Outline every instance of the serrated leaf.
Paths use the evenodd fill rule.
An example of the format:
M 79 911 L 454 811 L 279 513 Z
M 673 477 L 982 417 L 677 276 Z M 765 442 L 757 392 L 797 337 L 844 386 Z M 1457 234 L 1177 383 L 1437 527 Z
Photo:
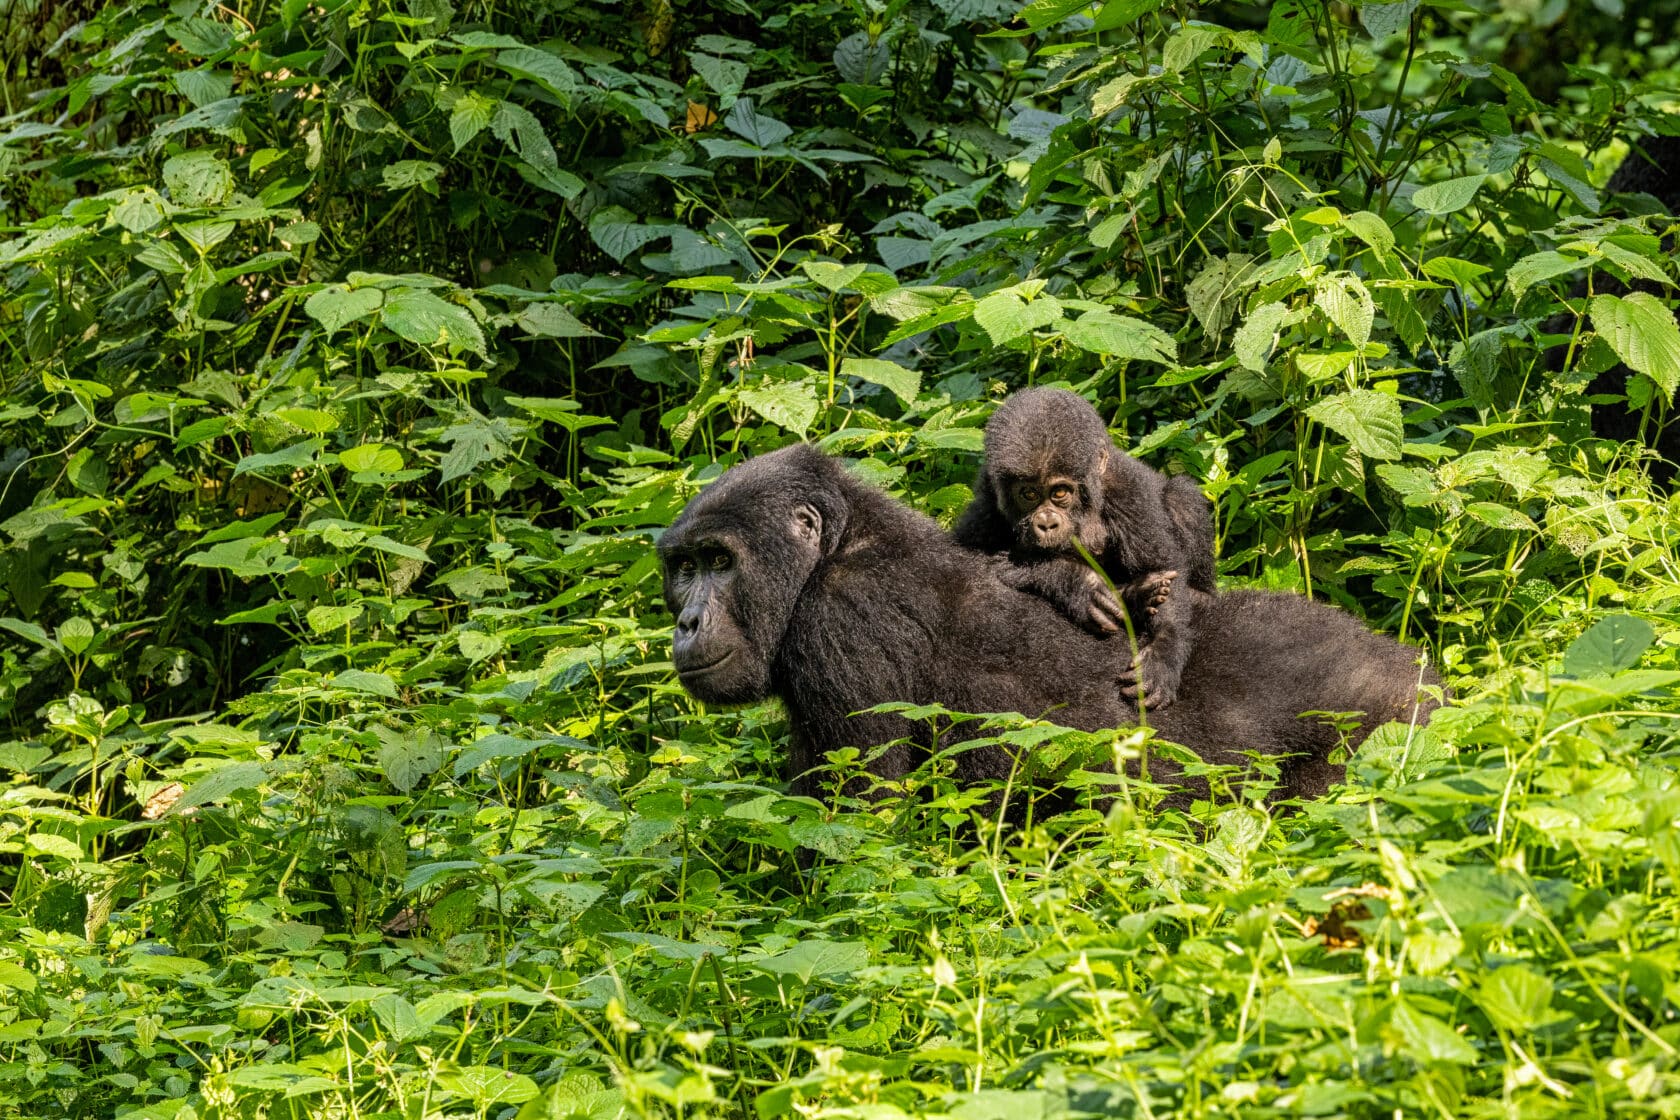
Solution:
M 1634 293 L 1627 296 L 1595 295 L 1590 306 L 1591 320 L 1595 331 L 1608 342 L 1619 358 L 1630 368 L 1649 377 L 1670 400 L 1680 385 L 1680 325 L 1676 324 L 1675 313 L 1656 297 L 1647 293 Z
M 767 387 L 743 390 L 738 393 L 739 399 L 763 418 L 795 434 L 802 435 L 808 431 L 818 412 L 820 406 L 810 385 L 796 383 L 778 383 Z
M 1360 21 L 1372 38 L 1380 42 L 1407 29 L 1413 14 L 1419 6 L 1419 0 L 1401 0 L 1395 3 L 1364 3 L 1359 5 L 1358 12 Z
M 226 161 L 212 151 L 199 149 L 171 157 L 165 162 L 162 171 L 163 179 L 173 202 L 179 206 L 195 208 L 213 206 L 223 201 L 232 193 L 234 182 L 231 170 Z
M 920 388 L 921 374 L 888 360 L 848 357 L 842 362 L 841 374 L 885 387 L 907 406 L 913 403 Z
M 272 452 L 251 454 L 241 458 L 235 466 L 234 475 L 238 476 L 246 473 L 279 470 L 289 472 L 313 465 L 324 443 L 318 438 L 310 438 Z
M 1385 254 L 1394 247 L 1396 241 L 1392 228 L 1378 215 L 1369 211 L 1359 211 L 1346 215 L 1342 220 L 1343 225 L 1358 238 L 1381 254 Z
M 481 356 L 485 355 L 485 338 L 469 310 L 447 302 L 430 291 L 404 288 L 390 294 L 381 309 L 381 320 L 384 325 L 408 341 L 427 346 L 447 345 L 452 352 L 466 348 Z
M 1573 677 L 1597 677 L 1608 676 L 1634 667 L 1656 638 L 1653 628 L 1642 619 L 1627 614 L 1614 614 L 1601 619 L 1588 629 L 1568 647 L 1563 657 L 1563 671 Z
M 1334 275 L 1321 278 L 1315 286 L 1314 303 L 1356 347 L 1363 347 L 1369 340 L 1375 312 L 1374 302 L 1362 281 L 1352 275 Z
M 432 731 L 404 732 L 377 724 L 373 729 L 380 743 L 378 763 L 387 780 L 402 793 L 411 792 L 421 779 L 437 771 L 443 763 L 444 742 Z
M 391 677 L 383 673 L 354 669 L 348 669 L 335 674 L 327 683 L 331 687 L 353 690 L 377 695 L 396 700 L 398 694 L 395 684 Z
M 792 948 L 780 953 L 747 961 L 748 966 L 772 975 L 795 977 L 803 984 L 808 984 L 814 977 L 853 972 L 865 967 L 869 960 L 868 946 L 860 942 L 834 942 L 818 939 L 803 940 Z
M 1240 365 L 1256 372 L 1263 372 L 1270 354 L 1275 345 L 1278 332 L 1289 312 L 1282 303 L 1273 302 L 1262 305 L 1254 310 L 1237 330 L 1233 338 L 1233 348 Z
M 1555 251 L 1548 250 L 1528 255 L 1513 263 L 1507 271 L 1507 279 L 1515 299 L 1519 300 L 1530 287 L 1556 276 L 1572 272 L 1589 264 L 1592 258 L 1571 257 Z
M 1361 454 L 1373 459 L 1386 460 L 1400 459 L 1402 453 L 1403 425 L 1399 403 L 1395 397 L 1369 389 L 1358 389 L 1321 399 L 1306 409 L 1307 416 L 1343 437 Z
M 1077 319 L 1062 323 L 1062 335 L 1075 345 L 1089 352 L 1135 360 L 1157 362 L 1171 365 L 1176 362 L 1176 341 L 1167 332 L 1141 319 L 1103 309 L 1087 311 Z
M 350 323 L 366 318 L 379 310 L 385 300 L 384 292 L 376 288 L 348 289 L 342 286 L 334 285 L 316 292 L 306 300 L 304 308 L 307 314 L 318 322 L 329 336 Z
M 528 78 L 559 98 L 563 104 L 568 104 L 577 86 L 577 79 L 571 68 L 558 56 L 536 47 L 521 46 L 499 50 L 496 56 L 496 65 L 517 76 Z
M 1056 322 L 1062 318 L 1062 305 L 1054 297 L 1041 296 L 1029 303 L 1013 290 L 1003 290 L 992 294 L 977 302 L 973 309 L 973 320 L 986 331 L 994 345 L 1001 345 Z
M 559 303 L 546 301 L 527 304 L 515 317 L 516 324 L 529 334 L 540 337 L 566 338 L 601 337 L 599 333 L 578 320 L 572 313 Z
M 497 101 L 470 91 L 458 98 L 451 112 L 449 127 L 455 151 L 458 152 L 489 124 L 495 112 Z
M 1507 964 L 1483 976 L 1477 995 L 1477 1001 L 1495 1024 L 1511 1031 L 1530 1032 L 1547 1023 L 1554 991 L 1552 982 L 1547 976 L 1524 964 Z
M 1498 503 L 1482 501 L 1470 503 L 1466 508 L 1466 512 L 1475 519 L 1494 528 L 1503 530 L 1537 532 L 1539 528 L 1527 515 L 1516 509 Z
M 1482 174 L 1477 174 L 1451 179 L 1419 188 L 1413 195 L 1412 202 L 1418 209 L 1435 216 L 1442 216 L 1462 210 L 1471 203 L 1487 176 Z
M 169 808 L 168 815 L 177 815 L 189 809 L 222 800 L 235 792 L 259 787 L 268 778 L 268 770 L 262 762 L 245 761 L 224 765 L 190 786 L 184 795 Z
M 726 101 L 739 93 L 744 86 L 749 70 L 748 64 L 700 52 L 693 52 L 687 55 L 694 71 L 713 92 Z
M 464 657 L 474 663 L 486 660 L 503 650 L 503 641 L 495 635 L 473 630 L 463 630 L 456 633 L 457 646 Z
M 339 462 L 348 470 L 358 473 L 372 471 L 388 473 L 400 470 L 404 467 L 404 460 L 399 450 L 375 443 L 361 445 L 338 453 Z
M 382 168 L 381 177 L 382 183 L 389 189 L 398 190 L 431 184 L 441 176 L 443 169 L 440 165 L 429 161 L 415 160 L 401 160 Z
M 365 608 L 359 603 L 337 606 L 316 606 L 307 611 L 306 620 L 311 630 L 318 635 L 324 636 L 337 634 L 362 616 Z
M 781 121 L 756 112 L 752 98 L 743 97 L 736 101 L 724 119 L 726 127 L 759 148 L 769 148 L 780 143 L 792 134 L 792 128 Z

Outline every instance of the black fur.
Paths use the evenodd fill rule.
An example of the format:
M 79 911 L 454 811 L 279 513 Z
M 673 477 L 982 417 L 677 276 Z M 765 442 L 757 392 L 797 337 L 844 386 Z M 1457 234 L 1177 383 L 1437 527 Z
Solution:
M 991 417 L 985 433 L 984 460 L 975 483 L 975 497 L 954 526 L 953 535 L 965 547 L 989 554 L 1007 554 L 1017 569 L 1003 577 L 1014 586 L 1045 596 L 1076 622 L 1117 629 L 1106 591 L 1080 558 L 1070 539 L 1075 535 L 1121 593 L 1139 638 L 1139 666 L 1126 687 L 1132 696 L 1141 684 L 1147 709 L 1161 710 L 1173 702 L 1194 643 L 1194 620 L 1203 598 L 1216 592 L 1210 503 L 1190 479 L 1163 475 L 1116 448 L 1101 417 L 1085 399 L 1062 389 L 1028 389 L 1011 396 Z M 1165 573 L 1178 573 L 1170 593 L 1151 596 Z M 1058 482 L 1069 492 L 1060 506 L 1051 496 Z
M 738 703 L 774 695 L 786 703 L 792 728 L 791 775 L 802 777 L 831 750 L 897 743 L 870 767 L 880 777 L 899 780 L 915 766 L 927 744 L 925 724 L 890 714 L 853 714 L 887 701 L 933 703 L 968 712 L 1014 711 L 1086 730 L 1127 726 L 1138 717 L 1119 689 L 1127 660 L 1123 639 L 1097 637 L 1069 622 L 1047 601 L 1004 585 L 991 561 L 954 543 L 933 521 L 855 479 L 836 461 L 807 446 L 795 446 L 736 466 L 691 502 L 659 539 L 669 606 L 678 619 L 672 655 L 685 688 L 707 702 Z M 1418 651 L 1371 632 L 1349 616 L 1301 597 L 1245 591 L 1202 600 L 1201 640 L 1190 658 L 1178 704 L 1150 719 L 1165 737 L 1214 760 L 1234 760 L 1242 750 L 1304 755 L 1286 768 L 1286 796 L 1322 794 L 1335 771 L 1326 760 L 1340 738 L 1319 721 L 1294 718 L 1308 710 L 1369 712 L 1354 740 L 1382 721 L 1426 714 L 1436 705 L 1415 686 L 1439 679 L 1417 667 Z M 965 781 L 1004 778 L 1012 762 L 1000 747 L 960 754 L 958 776 Z

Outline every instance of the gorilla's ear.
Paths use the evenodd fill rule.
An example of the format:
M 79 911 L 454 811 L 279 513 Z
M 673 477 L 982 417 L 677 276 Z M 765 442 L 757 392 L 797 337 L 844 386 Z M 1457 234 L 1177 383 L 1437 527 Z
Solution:
M 792 512 L 792 531 L 797 540 L 821 548 L 822 539 L 823 517 L 814 505 L 802 503 L 795 506 Z
M 1099 448 L 1095 467 L 1096 473 L 1100 474 L 1105 471 L 1109 461 L 1110 455 L 1110 449 L 1106 447 Z

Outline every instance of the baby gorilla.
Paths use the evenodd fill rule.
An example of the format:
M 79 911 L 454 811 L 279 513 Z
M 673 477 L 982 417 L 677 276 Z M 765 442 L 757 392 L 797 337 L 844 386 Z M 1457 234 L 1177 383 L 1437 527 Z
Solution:
M 1130 616 L 1140 647 L 1124 692 L 1135 699 L 1141 687 L 1147 706 L 1158 710 L 1173 702 L 1193 644 L 1192 624 L 1198 607 L 1216 592 L 1210 503 L 1189 478 L 1165 476 L 1116 448 L 1101 417 L 1085 399 L 1062 389 L 1028 389 L 1011 396 L 992 416 L 986 428 L 983 463 L 975 483 L 975 496 L 952 530 L 956 540 L 967 548 L 991 554 L 1007 554 L 1012 564 L 998 573 L 1009 585 L 1043 596 L 1075 622 L 1100 632 L 1116 633 Z M 1126 612 L 1074 547 L 1076 538 L 1117 589 Z

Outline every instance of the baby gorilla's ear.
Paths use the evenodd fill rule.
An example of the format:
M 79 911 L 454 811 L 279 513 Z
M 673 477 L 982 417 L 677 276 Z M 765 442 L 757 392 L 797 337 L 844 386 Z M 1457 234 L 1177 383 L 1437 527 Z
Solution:
M 822 515 L 813 505 L 802 503 L 794 507 L 792 514 L 792 528 L 795 539 L 820 548 L 822 535 Z

